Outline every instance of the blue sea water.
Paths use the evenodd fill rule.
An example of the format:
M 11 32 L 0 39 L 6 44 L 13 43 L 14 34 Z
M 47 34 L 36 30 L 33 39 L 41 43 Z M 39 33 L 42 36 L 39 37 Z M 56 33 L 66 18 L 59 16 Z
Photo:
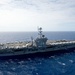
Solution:
M 46 57 L 39 57 L 20 59 L 12 59 L 4 60 L 0 60 L 0 75 L 75 75 L 75 52 L 70 52 L 72 53 L 67 53 L 59 55 L 55 55 Z M 1 32 L 0 35 L 0 43 L 12 42 L 19 41 L 29 41 L 31 36 L 33 36 L 34 40 L 36 38 L 37 34 L 37 32 Z M 75 32 L 44 32 L 44 34 L 49 38 L 47 39 L 54 40 L 59 40 L 63 39 L 70 40 L 75 40 Z

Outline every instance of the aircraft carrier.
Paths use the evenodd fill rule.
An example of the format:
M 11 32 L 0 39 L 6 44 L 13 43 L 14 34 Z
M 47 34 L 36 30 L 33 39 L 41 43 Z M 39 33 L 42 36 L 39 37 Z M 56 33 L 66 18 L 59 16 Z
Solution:
M 31 39 L 31 41 L 27 42 L 29 41 L 25 42 L 18 42 L 10 43 L 0 44 L 0 59 L 2 59 L 6 58 L 4 59 L 9 58 L 24 58 L 28 56 L 32 57 L 30 56 L 36 56 L 36 55 L 40 56 L 41 54 L 41 56 L 46 55 L 50 55 L 56 53 L 67 52 L 74 51 L 75 47 L 75 41 L 60 40 L 58 40 L 52 41 L 47 39 L 49 38 L 45 37 L 46 36 L 42 34 L 42 28 L 40 28 L 42 27 L 38 28 L 38 37 L 35 39 L 34 40 L 32 36 Z

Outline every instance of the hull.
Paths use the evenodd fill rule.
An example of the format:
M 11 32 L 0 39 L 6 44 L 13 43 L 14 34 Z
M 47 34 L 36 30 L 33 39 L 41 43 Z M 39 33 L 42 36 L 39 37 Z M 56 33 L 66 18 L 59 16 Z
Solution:
M 74 52 L 75 48 L 75 47 L 72 47 L 68 48 L 61 48 L 57 49 L 53 48 L 56 50 L 51 49 L 51 48 L 43 50 L 33 52 L 23 53 L 25 52 L 12 54 L 11 53 L 9 54 L 2 54 L 4 55 L 0 54 L 0 59 L 4 60 L 2 59 L 6 60 L 4 59 L 23 59 L 30 58 L 41 57 L 45 57 L 55 55 L 59 55 L 63 53 L 65 53 Z
M 75 50 L 75 41 L 70 41 L 66 42 L 57 42 L 53 43 L 55 42 L 51 43 L 48 43 L 49 45 L 42 47 L 37 47 L 33 46 L 29 47 L 24 47 L 24 44 L 23 43 L 19 44 L 20 43 L 16 44 L 12 43 L 13 44 L 9 43 L 11 44 L 5 44 L 1 46 L 0 51 L 0 59 L 10 59 L 10 58 L 14 59 L 18 58 L 21 59 L 29 57 L 32 57 L 33 58 L 37 56 L 40 57 L 48 56 L 49 55 L 50 56 L 56 54 L 64 53 L 67 52 L 71 52 Z

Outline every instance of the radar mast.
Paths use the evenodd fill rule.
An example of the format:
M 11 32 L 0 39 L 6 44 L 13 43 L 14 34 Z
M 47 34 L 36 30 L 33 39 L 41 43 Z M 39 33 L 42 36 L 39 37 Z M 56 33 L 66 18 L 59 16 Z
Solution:
M 41 39 L 42 37 L 42 27 L 39 27 L 38 30 L 38 34 L 40 37 Z

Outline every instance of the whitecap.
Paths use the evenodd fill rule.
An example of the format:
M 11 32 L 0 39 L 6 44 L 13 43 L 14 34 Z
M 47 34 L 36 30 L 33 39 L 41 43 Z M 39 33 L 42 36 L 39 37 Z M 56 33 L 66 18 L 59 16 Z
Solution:
M 63 63 L 61 64 L 65 66 L 67 64 Z
M 51 58 L 54 58 L 56 56 L 51 56 Z
M 21 65 L 25 62 L 23 61 L 17 62 L 20 64 Z
M 73 63 L 73 60 L 68 60 L 72 63 Z
M 60 62 L 58 62 L 59 64 L 65 66 L 67 64 Z

